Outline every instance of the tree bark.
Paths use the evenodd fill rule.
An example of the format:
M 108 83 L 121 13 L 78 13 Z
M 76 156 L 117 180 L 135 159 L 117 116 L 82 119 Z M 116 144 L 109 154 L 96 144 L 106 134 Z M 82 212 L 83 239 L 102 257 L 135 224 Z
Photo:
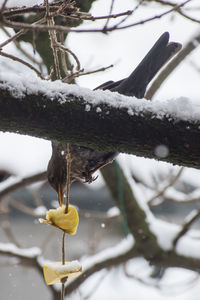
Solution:
M 87 100 L 73 95 L 65 96 L 64 102 L 62 92 L 60 94 L 61 103 L 58 98 L 53 99 L 49 99 L 45 93 L 39 90 L 35 93 L 28 91 L 21 97 L 16 97 L 17 89 L 10 84 L 4 85 L 0 85 L 0 130 L 30 135 L 51 140 L 66 141 L 72 143 L 106 151 L 112 151 L 123 152 L 161 160 L 184 166 L 199 168 L 200 162 L 199 149 L 200 151 L 200 136 L 199 131 L 200 121 L 193 122 L 180 120 L 178 121 L 166 116 L 161 119 L 155 117 L 153 113 L 145 111 L 139 113 L 133 110 L 133 115 L 127 114 L 127 108 L 118 108 L 105 104 L 98 104 L 98 112 L 96 107 L 90 103 L 88 105 L 90 109 L 86 109 Z M 165 145 L 169 151 L 167 157 L 156 157 L 155 150 L 158 145 Z

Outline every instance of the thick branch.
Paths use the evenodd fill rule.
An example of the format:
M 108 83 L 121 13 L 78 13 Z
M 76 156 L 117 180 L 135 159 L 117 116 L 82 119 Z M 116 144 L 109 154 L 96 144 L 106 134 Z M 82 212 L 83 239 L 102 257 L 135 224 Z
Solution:
M 66 291 L 66 295 L 71 293 L 75 290 L 87 279 L 92 275 L 97 272 L 105 268 L 109 269 L 110 268 L 118 265 L 134 257 L 138 257 L 139 256 L 137 252 L 136 250 L 135 252 L 134 246 L 123 253 L 121 254 L 114 254 L 113 257 L 106 257 L 102 260 L 93 263 L 90 267 L 86 268 L 81 275 L 74 280 L 69 282 L 67 285 Z
M 68 283 L 66 290 L 66 295 L 70 294 L 71 293 L 77 289 L 80 285 L 92 275 L 96 272 L 97 272 L 105 268 L 109 268 L 118 266 L 118 265 L 127 261 L 132 258 L 138 257 L 142 256 L 142 254 L 137 252 L 134 248 L 127 251 L 123 254 L 115 257 L 106 259 L 103 261 L 92 264 L 91 267 L 87 268 L 80 276 L 76 278 L 72 281 Z M 156 258 L 151 260 L 152 264 L 154 264 L 158 266 L 162 266 L 166 268 L 170 267 L 174 267 L 183 268 L 199 272 L 200 264 L 200 260 L 197 258 L 189 257 L 178 255 L 174 252 L 163 252 L 165 251 L 161 252 L 159 256 L 155 257 Z
M 141 208 L 136 199 L 132 189 L 119 165 L 115 161 L 115 165 L 111 164 L 109 165 L 101 171 L 105 181 L 112 195 L 114 201 L 121 211 L 123 216 L 126 221 L 130 231 L 134 237 L 135 241 L 135 247 L 139 253 L 141 253 L 148 260 L 158 256 L 161 250 L 157 242 L 155 235 L 150 231 L 149 226 L 148 219 L 142 207 Z M 122 202 L 120 204 L 118 198 L 119 190 L 115 187 L 119 187 L 119 181 L 121 181 L 121 186 L 123 195 Z
M 36 80 L 35 82 L 31 82 L 32 86 L 25 85 L 28 83 L 17 83 L 24 86 L 19 90 L 12 84 L 0 84 L 0 130 L 30 135 L 53 140 L 65 141 L 107 151 L 114 151 L 130 153 L 140 156 L 159 159 L 176 164 L 199 168 L 200 159 L 199 154 L 200 137 L 199 132 L 200 121 L 196 120 L 182 120 L 174 115 L 168 113 L 166 103 L 164 109 L 160 105 L 160 110 L 154 111 L 154 104 L 147 101 L 140 102 L 135 99 L 106 91 L 90 91 L 58 82 L 52 83 Z M 165 145 L 169 151 L 168 157 L 156 157 L 155 150 L 158 145 Z M 180 104 L 180 110 L 184 110 Z M 179 112 L 179 107 L 175 109 Z

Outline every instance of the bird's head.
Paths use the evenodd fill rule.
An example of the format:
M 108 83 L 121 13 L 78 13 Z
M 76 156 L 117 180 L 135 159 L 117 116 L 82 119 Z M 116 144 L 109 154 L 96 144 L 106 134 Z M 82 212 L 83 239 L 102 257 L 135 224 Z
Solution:
M 61 207 L 63 203 L 64 194 L 66 187 L 66 182 L 67 178 L 66 171 L 66 161 L 65 163 L 63 159 L 59 159 L 58 156 L 56 160 L 54 156 L 53 155 L 49 162 L 48 166 L 47 173 L 48 180 L 50 184 L 56 191 L 58 195 L 58 200 Z

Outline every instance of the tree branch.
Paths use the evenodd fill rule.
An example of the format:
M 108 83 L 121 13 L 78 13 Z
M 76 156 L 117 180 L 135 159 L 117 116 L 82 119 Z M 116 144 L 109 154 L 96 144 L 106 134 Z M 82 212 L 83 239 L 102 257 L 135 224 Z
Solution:
M 16 182 L 9 185 L 5 188 L 1 190 L 0 191 L 0 201 L 1 201 L 3 197 L 9 193 L 10 193 L 15 190 L 26 185 L 28 185 L 36 182 L 41 181 L 46 179 L 46 171 L 45 171 L 38 173 L 25 178 L 21 179 L 16 178 Z
M 192 1 L 193 0 L 186 0 L 181 3 L 160 14 L 151 17 L 125 25 L 119 26 L 122 23 L 120 22 L 112 26 L 106 28 L 106 32 L 104 28 L 84 29 L 76 28 L 72 28 L 68 26 L 56 25 L 50 26 L 38 24 L 39 25 L 27 24 L 29 23 L 11 21 L 5 18 L 1 12 L 0 13 L 0 22 L 1 24 L 14 29 L 25 29 L 29 30 L 43 32 L 41 31 L 55 30 L 58 32 L 68 33 L 69 32 L 74 32 L 78 33 L 85 32 L 99 32 L 106 33 L 111 32 L 115 30 L 121 30 L 132 27 L 145 24 L 154 20 L 159 19 L 169 14 L 174 11 L 176 11 L 180 8 L 184 6 L 188 3 Z
M 148 218 L 149 211 L 147 214 L 148 207 L 146 207 L 146 211 L 143 210 L 143 205 L 137 201 L 133 191 L 121 168 L 119 168 L 121 174 L 123 193 L 123 202 L 125 215 L 130 231 L 134 237 L 134 243 L 132 246 L 129 242 L 129 247 L 122 253 L 118 253 L 117 248 L 113 248 L 111 252 L 113 255 L 107 257 L 103 255 L 99 257 L 94 257 L 93 262 L 90 267 L 83 268 L 83 273 L 73 281 L 69 282 L 66 290 L 66 294 L 70 294 L 72 292 L 90 276 L 96 272 L 101 270 L 104 268 L 109 268 L 120 264 L 132 258 L 142 256 L 153 265 L 165 267 L 179 267 L 189 269 L 195 271 L 199 271 L 200 259 L 191 251 L 189 256 L 181 254 L 176 247 L 179 240 L 189 228 L 192 222 L 196 221 L 197 214 L 190 219 L 187 223 L 178 233 L 175 237 L 174 242 L 172 238 L 171 250 L 166 250 L 162 249 L 158 242 L 159 237 L 154 235 L 152 231 L 152 223 L 156 220 L 152 220 L 151 216 Z M 118 198 L 116 186 L 118 185 L 117 173 L 113 164 L 102 169 L 103 176 L 110 190 L 114 200 L 117 206 L 120 206 L 117 199 Z M 166 233 L 161 226 L 160 230 L 161 234 L 165 236 Z M 192 244 L 198 250 L 198 241 Z M 189 236 L 188 241 L 189 246 L 193 241 Z M 170 224 L 165 223 L 169 228 Z M 99 259 L 103 256 L 103 260 Z M 182 248 L 180 244 L 179 249 Z
M 176 164 L 199 168 L 200 163 L 199 150 L 200 140 L 199 131 L 200 121 L 196 120 L 187 120 L 178 118 L 173 111 L 170 113 L 166 104 L 160 104 L 156 109 L 153 102 L 123 96 L 118 94 L 107 91 L 92 91 L 72 85 L 63 84 L 59 82 L 48 82 L 35 79 L 30 83 L 17 77 L 19 81 L 12 78 L 13 83 L 0 83 L 0 130 L 30 135 L 52 140 L 64 141 L 106 151 L 111 151 L 124 152 L 146 157 L 158 159 Z M 168 148 L 169 152 L 166 157 L 156 157 L 155 150 L 158 145 L 164 145 Z M 184 109 L 180 100 L 175 106 L 178 112 L 177 105 L 180 105 L 180 112 Z

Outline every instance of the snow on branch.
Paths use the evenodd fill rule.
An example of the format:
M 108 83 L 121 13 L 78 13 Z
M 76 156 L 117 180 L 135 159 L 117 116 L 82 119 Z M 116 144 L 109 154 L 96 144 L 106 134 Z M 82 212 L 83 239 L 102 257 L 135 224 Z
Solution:
M 178 226 L 172 226 L 166 222 L 154 221 L 154 232 L 157 232 L 160 237 L 162 236 L 163 242 L 159 241 L 160 247 L 160 255 L 152 258 L 152 263 L 165 266 L 180 267 L 187 268 L 195 271 L 199 270 L 200 261 L 199 250 L 199 241 L 194 238 L 185 236 L 183 238 L 183 242 L 180 241 L 176 251 L 167 247 L 166 251 L 162 247 L 166 242 L 164 240 L 172 240 L 171 237 L 178 232 Z M 102 251 L 93 256 L 84 259 L 83 263 L 83 271 L 81 275 L 73 280 L 69 281 L 67 285 L 66 294 L 70 294 L 71 293 L 94 273 L 106 268 L 111 268 L 129 260 L 130 259 L 143 256 L 143 253 L 138 250 L 134 241 L 130 234 L 126 239 L 122 240 L 118 245 Z M 34 264 L 36 268 L 41 274 L 42 270 L 43 264 L 48 262 L 41 254 L 40 248 L 36 247 L 29 248 L 27 249 L 19 248 L 15 245 L 10 243 L 0 243 L 0 254 L 18 257 L 21 259 L 30 259 L 30 263 Z M 51 287 L 52 291 L 56 294 L 58 291 L 56 287 Z M 189 254 L 188 251 L 192 244 L 192 249 Z
M 187 98 L 181 97 L 176 99 L 172 99 L 161 102 L 157 101 L 148 101 L 145 99 L 138 99 L 134 97 L 125 96 L 115 92 L 98 90 L 92 91 L 90 89 L 77 86 L 79 85 L 63 83 L 59 81 L 54 82 L 41 80 L 31 74 L 27 75 L 26 77 L 19 75 L 10 75 L 0 74 L 0 87 L 2 91 L 5 90 L 10 91 L 12 96 L 15 98 L 24 99 L 29 95 L 41 95 L 48 98 L 50 100 L 55 100 L 64 105 L 68 102 L 72 102 L 69 96 L 79 98 L 83 100 L 85 104 L 85 109 L 88 113 L 92 109 L 96 108 L 96 112 L 100 114 L 99 106 L 104 105 L 111 109 L 125 109 L 128 115 L 130 116 L 143 114 L 144 115 L 148 113 L 152 114 L 152 118 L 163 119 L 165 116 L 169 121 L 172 120 L 175 122 L 182 121 L 187 121 L 193 123 L 200 123 L 200 106 L 194 103 Z
M 46 180 L 46 171 L 44 171 L 39 173 L 23 178 L 12 176 L 5 181 L 6 182 L 1 183 L 0 188 L 0 201 L 2 200 L 3 196 L 4 196 L 13 191 L 21 187 L 40 181 Z
M 91 147 L 97 149 L 130 153 L 146 157 L 155 158 L 181 165 L 191 166 L 199 168 L 200 159 L 198 146 L 200 142 L 199 129 L 200 131 L 200 107 L 188 99 L 183 98 L 167 100 L 162 102 L 156 101 L 151 102 L 144 99 L 138 99 L 121 95 L 115 92 L 105 91 L 98 90 L 94 91 L 74 85 L 69 85 L 59 81 L 51 82 L 39 79 L 33 76 L 24 78 L 19 76 L 0 74 L 0 130 L 21 133 L 48 139 L 55 139 L 61 141 L 67 141 L 73 143 Z M 161 154 L 157 154 L 156 148 L 163 144 L 167 149 L 165 155 Z
M 153 265 L 163 266 L 168 267 L 181 267 L 196 271 L 198 271 L 200 263 L 199 248 L 199 241 L 195 237 L 195 231 L 192 232 L 193 236 L 182 236 L 182 238 L 177 245 L 176 249 L 171 248 L 172 246 L 173 239 L 179 231 L 180 226 L 176 225 L 172 225 L 164 221 L 154 220 L 154 224 L 151 224 L 153 230 L 154 226 L 154 231 L 159 239 L 159 243 L 161 247 L 159 252 L 157 256 L 153 257 L 151 261 Z M 84 259 L 82 263 L 83 267 L 83 273 L 78 277 L 73 280 L 68 282 L 66 292 L 66 296 L 76 290 L 78 286 L 79 286 L 92 275 L 97 272 L 103 269 L 108 268 L 115 267 L 131 259 L 143 256 L 143 253 L 138 250 L 130 234 L 126 239 L 122 240 L 118 245 L 111 248 L 105 250 L 93 256 Z M 167 244 L 171 241 L 169 249 Z M 189 248 L 192 251 L 188 251 Z M 166 248 L 165 250 L 162 248 Z
M 41 252 L 40 248 L 36 247 L 28 248 L 27 249 L 19 248 L 15 245 L 10 243 L 0 243 L 0 254 L 4 254 L 16 256 L 26 258 L 31 258 L 31 259 L 36 257 L 40 255 L 41 253 Z

